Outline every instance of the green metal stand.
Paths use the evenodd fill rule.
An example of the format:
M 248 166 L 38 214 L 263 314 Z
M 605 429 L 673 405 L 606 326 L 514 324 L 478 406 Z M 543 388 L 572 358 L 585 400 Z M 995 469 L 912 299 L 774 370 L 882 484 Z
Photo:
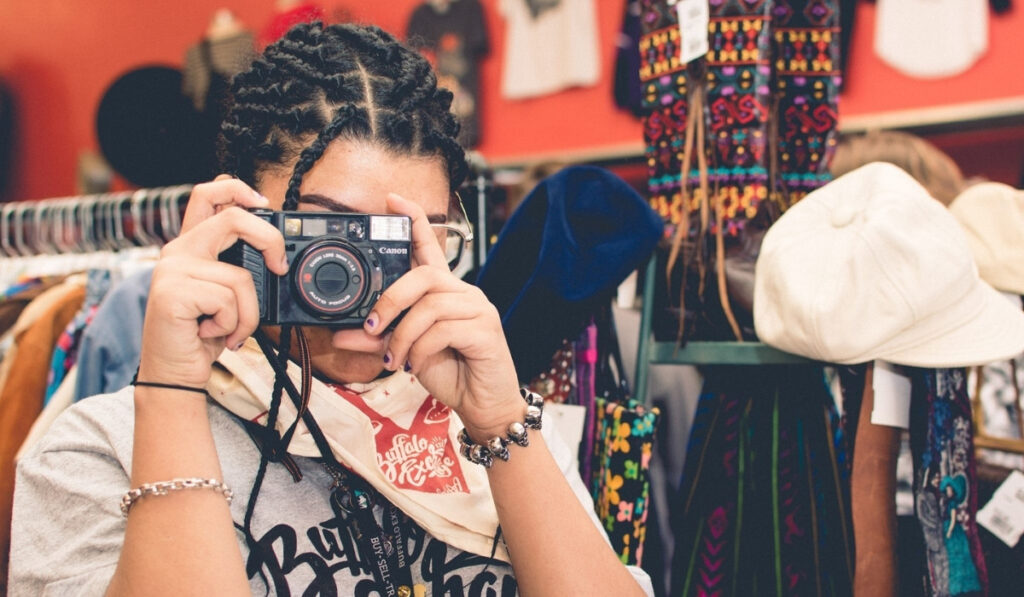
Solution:
M 760 342 L 721 342 L 691 341 L 681 348 L 673 342 L 655 342 L 651 332 L 653 315 L 657 256 L 655 253 L 648 262 L 644 283 L 634 387 L 635 395 L 638 400 L 646 401 L 649 366 L 653 364 L 732 365 L 760 365 L 813 364 L 814 360 L 782 351 Z

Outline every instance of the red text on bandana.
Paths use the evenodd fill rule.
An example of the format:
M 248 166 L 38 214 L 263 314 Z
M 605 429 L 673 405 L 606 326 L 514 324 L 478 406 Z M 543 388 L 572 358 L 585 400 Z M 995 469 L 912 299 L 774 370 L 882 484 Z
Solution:
M 337 386 L 336 391 L 370 419 L 374 432 L 378 465 L 385 476 L 396 488 L 435 493 L 468 493 L 468 487 L 460 467 L 456 451 L 449 437 L 450 411 L 448 407 L 428 395 L 417 411 L 408 429 L 375 411 L 357 394 Z

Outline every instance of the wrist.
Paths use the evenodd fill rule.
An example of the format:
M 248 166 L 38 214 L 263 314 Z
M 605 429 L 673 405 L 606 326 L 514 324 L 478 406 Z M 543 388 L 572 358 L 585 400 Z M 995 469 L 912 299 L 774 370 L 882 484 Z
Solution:
M 519 403 L 518 416 L 513 415 L 505 424 L 497 426 L 494 425 L 472 429 L 466 427 L 459 433 L 460 452 L 465 459 L 489 469 L 495 459 L 508 461 L 510 457 L 509 447 L 514 445 L 525 447 L 529 445 L 529 430 L 541 430 L 542 421 L 543 397 L 524 388 L 520 393 L 522 399 Z

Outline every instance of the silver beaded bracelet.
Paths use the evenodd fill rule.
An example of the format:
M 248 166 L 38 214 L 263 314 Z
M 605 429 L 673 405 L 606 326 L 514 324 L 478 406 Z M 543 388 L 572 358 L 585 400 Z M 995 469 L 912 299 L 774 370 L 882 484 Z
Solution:
M 120 508 L 123 516 L 127 517 L 130 509 L 138 500 L 146 496 L 161 496 L 166 495 L 172 491 L 188 489 L 212 489 L 223 495 L 229 504 L 234 496 L 232 490 L 220 481 L 215 479 L 193 478 L 177 478 L 170 481 L 147 483 L 143 484 L 137 488 L 127 491 L 122 498 Z
M 469 436 L 464 427 L 459 433 L 460 453 L 471 463 L 478 464 L 488 468 L 492 467 L 495 457 L 507 462 L 510 456 L 508 445 L 512 443 L 524 447 L 529 446 L 528 429 L 541 429 L 544 400 L 542 396 L 523 387 L 519 392 L 527 404 L 525 414 L 524 421 L 511 423 L 507 428 L 506 437 L 496 436 L 492 438 L 484 445 L 475 443 Z

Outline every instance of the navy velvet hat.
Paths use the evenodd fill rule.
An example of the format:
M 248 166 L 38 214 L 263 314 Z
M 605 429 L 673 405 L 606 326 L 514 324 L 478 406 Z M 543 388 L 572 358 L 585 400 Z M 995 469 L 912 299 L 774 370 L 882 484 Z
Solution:
M 504 331 L 521 381 L 529 381 L 546 368 L 564 339 L 575 339 L 598 309 L 610 301 L 618 285 L 650 257 L 662 233 L 663 221 L 637 192 L 619 177 L 604 169 L 588 166 L 572 166 L 542 180 L 524 200 L 504 226 L 477 279 L 477 284 L 501 314 Z

